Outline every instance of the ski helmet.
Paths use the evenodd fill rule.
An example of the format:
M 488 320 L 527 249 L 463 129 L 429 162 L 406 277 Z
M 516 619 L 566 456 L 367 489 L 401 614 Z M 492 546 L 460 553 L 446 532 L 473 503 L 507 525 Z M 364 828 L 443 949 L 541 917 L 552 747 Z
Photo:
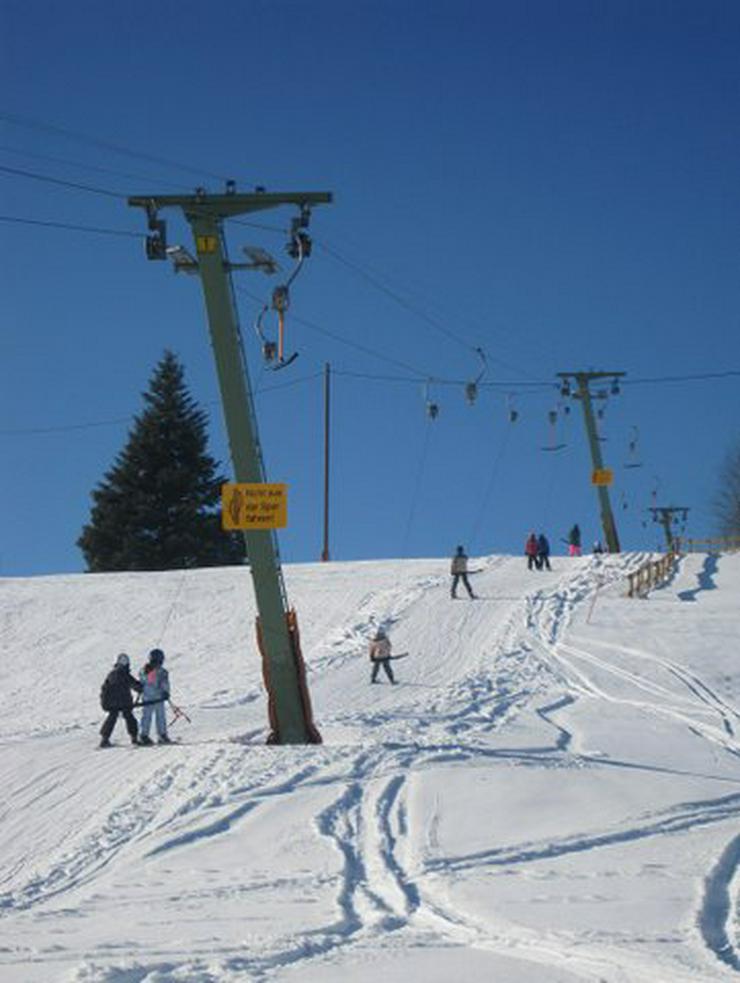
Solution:
M 159 666 L 163 664 L 164 658 L 164 653 L 160 648 L 155 648 L 150 651 L 149 656 L 149 660 L 150 664 L 154 666 Z
M 116 667 L 121 667 L 126 669 L 130 669 L 130 661 L 128 655 L 124 653 L 118 655 L 115 663 Z

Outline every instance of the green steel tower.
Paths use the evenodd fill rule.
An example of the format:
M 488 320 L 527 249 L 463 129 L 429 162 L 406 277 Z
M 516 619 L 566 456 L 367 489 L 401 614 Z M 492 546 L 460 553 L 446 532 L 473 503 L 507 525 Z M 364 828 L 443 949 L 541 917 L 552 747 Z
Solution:
M 208 194 L 201 188 L 192 195 L 150 195 L 129 197 L 128 205 L 144 208 L 148 215 L 147 258 L 155 260 L 173 259 L 177 270 L 200 275 L 234 472 L 236 482 L 263 484 L 266 480 L 245 353 L 242 345 L 231 277 L 232 269 L 263 269 L 265 260 L 242 264 L 229 264 L 223 230 L 223 221 L 236 216 L 286 205 L 296 205 L 300 216 L 293 224 L 294 233 L 309 252 L 310 241 L 305 233 L 296 231 L 307 227 L 311 207 L 333 200 L 329 192 L 237 193 L 234 182 L 229 181 L 224 194 Z M 313 724 L 295 612 L 289 608 L 280 562 L 276 535 L 273 529 L 244 529 L 244 533 L 258 611 L 257 634 L 268 698 L 272 743 L 290 744 L 317 743 L 322 739 Z M 180 207 L 192 230 L 197 259 L 179 246 L 167 248 L 166 224 L 158 215 L 162 209 Z M 283 297 L 287 308 L 287 286 Z

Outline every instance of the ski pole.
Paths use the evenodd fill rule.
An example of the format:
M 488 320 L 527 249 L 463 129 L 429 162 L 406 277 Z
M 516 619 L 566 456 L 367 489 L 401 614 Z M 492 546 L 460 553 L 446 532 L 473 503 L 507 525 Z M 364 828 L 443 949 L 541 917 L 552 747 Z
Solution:
M 184 718 L 188 723 L 192 723 L 192 722 L 188 715 L 181 708 L 170 701 L 170 704 L 174 714 L 173 719 L 170 726 L 173 726 L 180 718 Z

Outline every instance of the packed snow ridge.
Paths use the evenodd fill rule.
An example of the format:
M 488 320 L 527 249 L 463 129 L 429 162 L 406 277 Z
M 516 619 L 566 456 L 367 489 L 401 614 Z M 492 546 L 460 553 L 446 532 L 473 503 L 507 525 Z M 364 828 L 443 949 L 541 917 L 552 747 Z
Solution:
M 255 610 L 250 572 L 244 568 L 0 580 L 0 782 L 0 979 L 25 983 L 56 981 L 131 983 L 253 981 L 385 983 L 634 981 L 675 983 L 737 979 L 740 972 L 740 554 L 684 557 L 670 581 L 641 600 L 626 598 L 626 576 L 648 556 L 552 558 L 552 571 L 528 571 L 523 557 L 489 556 L 472 561 L 477 600 L 449 598 L 449 560 L 380 561 L 287 566 L 288 595 L 298 614 L 320 746 L 266 746 L 266 702 L 254 637 Z M 132 747 L 120 720 L 110 750 L 98 750 L 100 684 L 121 651 L 138 671 L 152 647 L 164 649 L 174 700 L 191 718 L 169 723 L 173 746 Z M 369 641 L 379 625 L 387 630 L 395 651 L 410 655 L 392 664 L 399 684 L 370 684 Z

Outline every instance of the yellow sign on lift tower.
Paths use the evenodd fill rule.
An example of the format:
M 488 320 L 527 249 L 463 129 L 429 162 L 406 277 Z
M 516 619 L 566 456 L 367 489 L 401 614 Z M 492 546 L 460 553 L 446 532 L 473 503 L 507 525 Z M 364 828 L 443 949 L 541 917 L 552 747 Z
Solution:
M 283 483 L 227 483 L 222 486 L 222 525 L 225 530 L 250 529 L 271 529 L 287 527 L 287 485 Z
M 613 472 L 610 468 L 593 469 L 591 481 L 594 486 L 610 486 L 613 482 Z

